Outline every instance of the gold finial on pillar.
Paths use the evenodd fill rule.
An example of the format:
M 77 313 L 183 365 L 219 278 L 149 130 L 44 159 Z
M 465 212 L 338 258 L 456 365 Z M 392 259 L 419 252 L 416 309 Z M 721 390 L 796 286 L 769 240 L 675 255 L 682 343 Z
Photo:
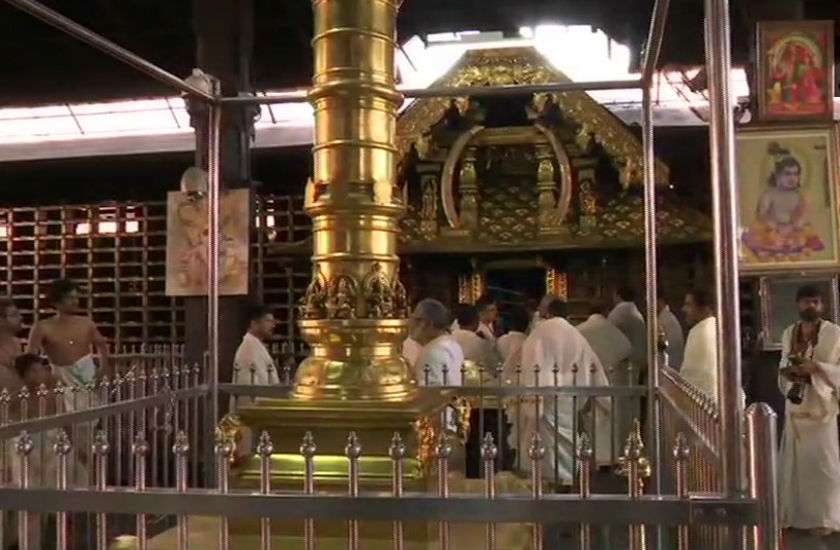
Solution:
M 406 400 L 417 387 L 399 351 L 407 329 L 405 294 L 398 277 L 399 258 L 396 254 L 398 220 L 404 209 L 400 193 L 396 192 L 396 111 L 404 99 L 395 89 L 394 59 L 397 10 L 401 2 L 396 0 L 313 0 L 315 29 L 313 41 L 315 72 L 309 98 L 315 113 L 314 174 L 307 188 L 305 209 L 313 221 L 313 283 L 305 298 L 301 332 L 313 350 L 297 371 L 294 396 L 305 399 L 343 399 Z

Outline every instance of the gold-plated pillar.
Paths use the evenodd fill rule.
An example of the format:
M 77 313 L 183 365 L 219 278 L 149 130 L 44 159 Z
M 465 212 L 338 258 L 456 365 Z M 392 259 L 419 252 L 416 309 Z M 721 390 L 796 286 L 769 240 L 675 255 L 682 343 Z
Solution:
M 307 186 L 305 207 L 313 222 L 313 278 L 304 298 L 301 332 L 313 350 L 297 371 L 294 396 L 299 399 L 355 399 L 401 401 L 411 398 L 416 384 L 399 351 L 406 332 L 407 305 L 405 291 L 398 277 L 399 260 L 396 254 L 398 220 L 404 209 L 400 193 L 395 190 L 397 154 L 395 144 L 396 112 L 403 98 L 395 89 L 394 61 L 396 16 L 401 0 L 313 0 L 315 29 L 313 41 L 315 72 L 309 97 L 315 112 L 314 176 Z

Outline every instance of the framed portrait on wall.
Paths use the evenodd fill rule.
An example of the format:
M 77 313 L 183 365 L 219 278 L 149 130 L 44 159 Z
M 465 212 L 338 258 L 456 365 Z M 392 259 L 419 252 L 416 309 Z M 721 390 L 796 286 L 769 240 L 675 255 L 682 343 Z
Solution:
M 185 192 L 168 192 L 166 248 L 167 252 L 166 275 L 166 296 L 197 296 L 208 295 L 208 261 L 207 250 L 208 222 L 206 197 L 193 197 Z M 249 275 L 249 223 L 251 208 L 249 189 L 236 189 L 221 194 L 219 204 L 219 291 L 221 295 L 244 295 L 248 293 Z
M 778 121 L 831 120 L 833 115 L 834 67 L 833 20 L 823 21 L 781 21 L 759 22 L 757 29 L 757 81 L 756 89 L 758 108 L 758 119 L 762 121 Z
M 760 277 L 759 288 L 761 307 L 761 330 L 763 338 L 763 348 L 769 351 L 780 350 L 782 345 L 782 335 L 785 329 L 799 319 L 795 298 L 798 289 L 805 285 L 813 285 L 820 289 L 824 302 L 824 318 L 836 323 L 840 314 L 838 310 L 838 276 L 833 274 L 801 276 Z
M 772 272 L 837 267 L 840 262 L 838 250 L 838 214 L 837 210 L 838 162 L 837 135 L 832 126 L 799 127 L 782 128 L 746 128 L 739 131 L 736 142 L 740 266 L 743 271 Z

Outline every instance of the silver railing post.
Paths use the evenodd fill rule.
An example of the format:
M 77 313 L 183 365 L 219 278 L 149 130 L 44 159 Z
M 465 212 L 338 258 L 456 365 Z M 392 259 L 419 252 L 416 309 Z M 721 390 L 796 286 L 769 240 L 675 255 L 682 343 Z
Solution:
M 64 491 L 68 489 L 68 456 L 72 449 L 70 440 L 66 431 L 63 429 L 58 432 L 53 448 L 57 460 L 56 475 L 56 489 Z M 56 515 L 56 546 L 58 550 L 66 550 L 68 542 L 67 539 L 67 513 L 63 511 L 59 511 Z
M 714 258 L 717 306 L 717 357 L 718 387 L 721 421 L 722 464 L 720 469 L 722 489 L 731 496 L 744 494 L 743 481 L 742 443 L 743 413 L 740 400 L 741 384 L 741 359 L 738 254 L 739 247 L 738 236 L 733 110 L 730 89 L 731 62 L 729 0 L 704 0 L 705 12 L 705 37 L 710 113 L 709 136 L 710 140 L 712 204 L 714 232 L 713 254 Z
M 438 488 L 438 497 L 443 498 L 449 498 L 450 493 L 449 482 L 449 466 L 448 461 L 452 451 L 452 446 L 447 434 L 444 431 L 439 437 L 435 449 L 435 456 L 437 464 Z M 450 541 L 450 523 L 442 520 L 439 524 L 439 548 L 442 550 L 448 550 Z
M 98 491 L 105 491 L 107 480 L 107 460 L 110 449 L 106 431 L 100 430 L 95 435 L 91 450 L 95 461 L 95 486 Z M 107 536 L 107 514 L 101 513 L 96 514 L 96 542 L 97 550 L 106 550 L 108 541 Z
M 348 459 L 348 496 L 356 499 L 359 495 L 359 459 L 361 455 L 362 448 L 355 432 L 350 432 L 347 441 L 345 449 L 345 454 Z M 348 520 L 348 550 L 359 550 L 359 524 L 357 520 Z
M 481 449 L 481 456 L 484 463 L 485 498 L 490 499 L 495 499 L 496 495 L 495 478 L 495 470 L 494 465 L 498 450 L 493 438 L 492 433 L 488 432 L 484 438 Z M 486 546 L 487 550 L 495 550 L 496 546 L 496 524 L 490 521 L 486 526 Z
M 311 432 L 306 432 L 300 447 L 300 453 L 304 459 L 304 495 L 315 495 L 314 476 L 314 457 L 317 450 L 313 436 Z M 315 538 L 315 524 L 313 518 L 307 518 L 304 523 L 304 550 L 315 550 L 316 545 Z
M 589 499 L 591 496 L 591 481 L 594 450 L 587 432 L 582 432 L 578 440 L 579 442 L 577 451 L 579 470 L 579 495 L 581 499 Z M 580 523 L 580 550 L 590 550 L 591 546 L 591 528 L 589 524 Z
M 530 460 L 532 493 L 532 498 L 536 500 L 541 499 L 543 495 L 542 481 L 542 463 L 544 459 L 546 451 L 543 445 L 538 431 L 534 431 L 528 448 L 528 455 Z M 534 550 L 543 550 L 544 542 L 543 528 L 539 522 L 532 525 L 532 541 Z
M 19 489 L 28 489 L 30 485 L 30 454 L 34 447 L 34 443 L 30 435 L 26 432 L 22 432 L 19 437 L 16 445 L 16 449 L 20 462 L 19 485 Z M 21 510 L 18 515 L 18 544 L 20 550 L 30 550 L 30 513 L 25 510 Z
M 260 436 L 256 451 L 260 458 L 260 494 L 267 495 L 271 493 L 271 456 L 274 451 L 273 443 L 267 431 L 263 431 Z M 271 550 L 271 522 L 269 518 L 260 518 L 260 550 Z
M 392 461 L 392 495 L 396 498 L 401 498 L 403 495 L 403 463 L 406 453 L 406 447 L 401 438 L 399 432 L 395 432 L 389 450 L 389 455 Z M 392 540 L 394 550 L 404 550 L 404 535 L 403 524 L 400 520 L 393 523 L 393 533 Z
M 224 435 L 220 429 L 216 429 L 214 451 L 216 460 L 217 478 L 217 486 L 219 494 L 227 494 L 229 491 L 230 460 L 234 451 L 234 446 L 232 441 Z M 229 546 L 229 525 L 227 517 L 223 516 L 219 518 L 218 546 L 218 550 L 228 550 Z M 186 474 L 186 466 L 184 469 Z
M 688 465 L 691 454 L 687 439 L 681 431 L 676 437 L 673 449 L 673 454 L 675 461 L 676 494 L 680 498 L 687 499 L 689 495 Z M 677 528 L 677 550 L 689 550 L 689 525 L 679 525 Z
M 752 531 L 752 550 L 779 550 L 781 542 L 779 519 L 777 484 L 777 452 L 776 413 L 765 403 L 757 403 L 750 406 L 746 413 L 747 430 L 749 491 L 750 497 L 756 499 L 759 505 L 759 523 Z
M 175 455 L 175 475 L 176 491 L 182 493 L 187 491 L 187 457 L 190 449 L 188 437 L 185 432 L 179 431 L 174 440 L 172 451 Z M 178 550 L 187 550 L 190 544 L 189 523 L 189 519 L 187 515 L 183 514 L 177 517 L 177 540 Z
M 132 453 L 134 456 L 134 480 L 135 490 L 139 493 L 146 491 L 146 457 L 149 451 L 149 445 L 142 430 L 138 430 L 132 444 Z M 146 517 L 145 513 L 136 515 L 136 528 L 137 550 L 146 550 L 147 546 Z

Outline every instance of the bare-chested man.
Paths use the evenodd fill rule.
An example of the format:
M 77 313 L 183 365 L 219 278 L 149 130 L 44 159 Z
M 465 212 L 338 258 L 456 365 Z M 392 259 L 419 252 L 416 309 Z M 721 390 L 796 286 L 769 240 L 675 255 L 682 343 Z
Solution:
M 57 315 L 40 321 L 34 325 L 30 334 L 27 351 L 31 353 L 45 353 L 53 368 L 55 377 L 68 385 L 83 386 L 93 382 L 97 377 L 97 366 L 92 352 L 96 351 L 99 355 L 101 373 L 110 373 L 110 360 L 107 342 L 90 318 L 76 314 L 79 306 L 79 292 L 76 284 L 68 280 L 58 280 L 53 283 L 48 291 L 47 298 L 56 310 Z
M 21 353 L 21 341 L 18 337 L 21 327 L 21 316 L 13 301 L 7 298 L 0 298 L 0 388 L 5 388 L 13 395 L 20 388 L 22 384 L 15 372 L 14 367 L 15 360 Z

